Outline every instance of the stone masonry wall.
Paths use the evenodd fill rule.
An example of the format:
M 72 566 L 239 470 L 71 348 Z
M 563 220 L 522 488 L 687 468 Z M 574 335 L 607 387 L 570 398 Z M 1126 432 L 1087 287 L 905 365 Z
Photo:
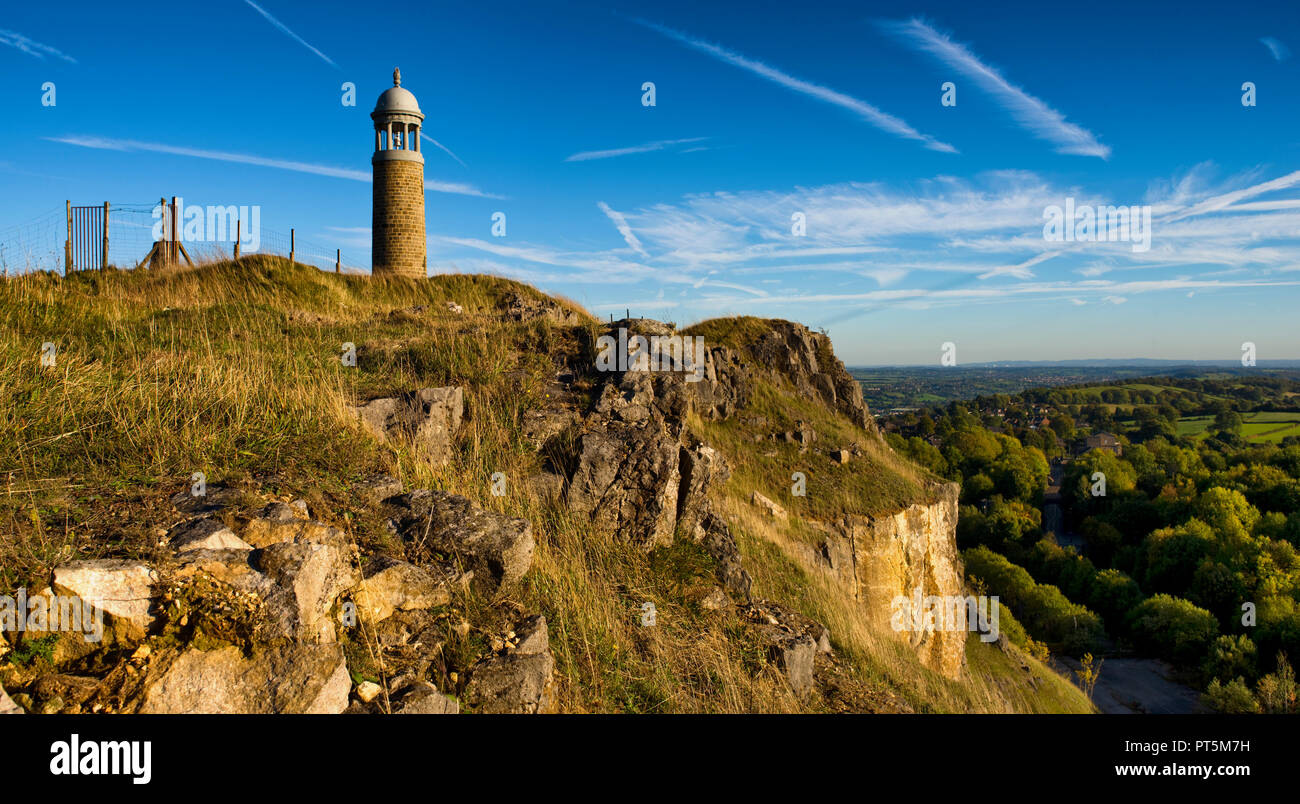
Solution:
M 422 278 L 427 275 L 423 166 L 421 162 L 402 160 L 378 160 L 373 163 L 372 270 L 375 275 Z

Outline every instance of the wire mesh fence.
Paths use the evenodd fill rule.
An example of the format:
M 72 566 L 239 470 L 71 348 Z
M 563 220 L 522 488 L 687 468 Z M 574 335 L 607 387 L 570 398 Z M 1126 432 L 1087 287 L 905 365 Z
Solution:
M 300 236 L 294 229 L 287 232 L 256 226 L 250 232 L 250 222 L 224 213 L 215 217 L 209 210 L 202 219 L 178 212 L 173 238 L 169 204 L 110 202 L 107 217 L 107 265 L 121 269 L 149 267 L 157 244 L 177 239 L 185 255 L 194 264 L 211 263 L 254 254 L 281 256 L 328 271 L 369 274 L 368 268 L 348 259 L 337 248 L 313 238 Z M 63 274 L 70 270 L 100 267 L 103 232 L 102 218 L 94 218 L 94 225 L 83 224 L 82 214 L 69 211 L 89 208 L 71 206 L 67 209 L 55 209 L 14 225 L 0 227 L 0 275 L 13 276 L 42 270 Z

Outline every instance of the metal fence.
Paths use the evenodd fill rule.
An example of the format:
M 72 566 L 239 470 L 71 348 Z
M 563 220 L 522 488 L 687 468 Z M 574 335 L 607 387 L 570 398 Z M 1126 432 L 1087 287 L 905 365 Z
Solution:
M 237 220 L 217 239 L 209 235 L 198 239 L 186 239 L 185 223 L 175 198 L 152 203 L 128 203 L 108 202 L 91 206 L 74 206 L 69 200 L 63 209 L 52 210 L 8 227 L 0 223 L 0 275 L 12 276 L 39 271 L 50 271 L 66 275 L 69 271 L 96 270 L 109 266 L 121 269 L 149 268 L 172 264 L 201 264 L 255 254 L 278 255 L 328 271 L 369 274 L 369 267 L 345 261 L 340 249 L 313 238 L 303 238 L 293 228 L 286 232 L 259 227 L 255 244 L 251 241 L 245 220 Z

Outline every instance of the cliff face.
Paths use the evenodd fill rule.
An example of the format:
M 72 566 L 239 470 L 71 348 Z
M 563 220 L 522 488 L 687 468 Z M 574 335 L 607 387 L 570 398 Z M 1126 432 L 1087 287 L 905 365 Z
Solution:
M 620 510 L 627 510 L 626 521 L 636 523 L 635 513 L 663 511 L 658 528 L 632 527 L 633 531 L 654 531 L 642 540 L 648 545 L 671 543 L 674 521 L 671 501 L 660 501 L 677 493 L 676 482 L 684 473 L 664 473 L 663 494 L 628 493 L 633 479 L 657 476 L 641 465 L 657 451 L 623 429 L 663 417 L 670 434 L 656 439 L 666 457 L 662 464 L 675 470 L 671 456 L 680 441 L 686 442 L 683 417 L 688 408 L 711 420 L 724 420 L 747 409 L 752 384 L 765 375 L 788 383 L 799 396 L 849 419 L 867 440 L 880 438 L 857 383 L 834 354 L 828 337 L 791 321 L 762 321 L 764 333 L 734 350 L 723 345 L 708 346 L 701 381 L 689 384 L 676 374 L 630 372 L 607 384 L 588 421 L 584 445 L 600 444 L 598 433 L 618 431 L 612 441 L 623 446 L 621 461 L 586 449 L 579 463 L 585 469 L 590 463 L 603 469 L 595 474 L 581 470 L 569 481 L 569 502 L 595 511 L 589 476 L 628 475 L 625 483 L 603 482 L 601 489 L 619 488 Z M 837 576 L 854 605 L 874 629 L 907 641 L 925 666 L 948 677 L 958 679 L 965 662 L 965 631 L 937 630 L 933 625 L 917 630 L 894 631 L 892 622 L 896 597 L 961 596 L 963 571 L 955 540 L 959 486 L 945 483 L 934 490 L 933 502 L 919 503 L 877 517 L 851 513 L 832 523 L 802 519 L 825 537 L 819 551 L 800 543 L 796 548 L 805 562 Z M 640 319 L 613 324 L 647 336 L 669 334 L 672 329 L 658 322 Z M 682 445 L 682 455 L 688 458 L 696 454 Z
M 864 614 L 877 630 L 896 634 L 910 644 L 927 667 L 950 678 L 958 678 L 964 665 L 966 632 L 937 629 L 932 625 L 916 630 L 895 631 L 893 627 L 894 601 L 900 596 L 910 601 L 919 589 L 920 596 L 956 597 L 962 595 L 963 571 L 955 540 L 958 484 L 944 484 L 935 503 L 914 505 L 886 517 L 847 517 L 838 524 L 839 532 L 847 542 L 852 556 L 850 579 L 854 593 Z

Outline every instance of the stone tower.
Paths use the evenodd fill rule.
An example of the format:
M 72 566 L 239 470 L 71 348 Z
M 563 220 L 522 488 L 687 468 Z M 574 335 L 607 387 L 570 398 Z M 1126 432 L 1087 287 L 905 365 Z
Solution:
M 394 69 L 394 86 L 381 94 L 371 115 L 375 131 L 375 151 L 372 158 L 373 178 L 372 239 L 372 275 L 424 278 L 427 274 L 423 167 L 424 161 L 420 148 L 420 130 L 424 117 L 413 94 L 401 86 L 400 70 Z

